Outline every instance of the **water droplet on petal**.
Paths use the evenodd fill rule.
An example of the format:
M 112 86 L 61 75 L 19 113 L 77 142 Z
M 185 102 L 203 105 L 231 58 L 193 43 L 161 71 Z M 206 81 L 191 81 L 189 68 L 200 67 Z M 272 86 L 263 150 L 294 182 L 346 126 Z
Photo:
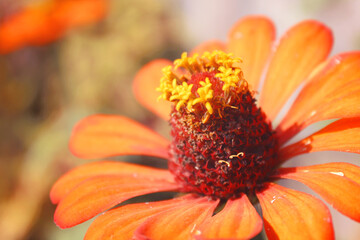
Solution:
M 304 144 L 306 145 L 306 146 L 311 144 L 312 140 L 311 142 L 311 139 L 307 139 Z
M 195 229 L 197 224 L 194 224 L 190 232 L 193 233 Z
M 345 174 L 342 172 L 331 172 L 329 173 L 333 174 L 343 177 Z
M 310 117 L 314 116 L 317 112 L 316 110 L 313 110 L 310 115 Z

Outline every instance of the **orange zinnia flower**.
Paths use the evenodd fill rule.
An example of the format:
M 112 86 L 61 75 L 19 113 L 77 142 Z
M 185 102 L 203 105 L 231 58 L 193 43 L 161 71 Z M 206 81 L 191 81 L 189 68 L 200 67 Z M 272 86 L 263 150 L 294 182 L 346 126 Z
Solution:
M 6 17 L 4 21 L 0 22 L 0 54 L 5 54 L 16 50 L 27 45 L 42 45 L 47 44 L 56 40 L 63 36 L 67 30 L 71 28 L 96 22 L 103 18 L 107 11 L 108 0 L 49 0 L 47 1 L 42 1 L 36 5 L 32 5 L 25 7 L 20 11 Z
M 360 152 L 360 108 L 360 52 L 342 53 L 327 59 L 333 41 L 331 31 L 321 23 L 311 20 L 301 22 L 287 31 L 274 49 L 275 30 L 272 22 L 265 17 L 252 16 L 240 20 L 230 31 L 228 42 L 211 41 L 198 46 L 189 56 L 185 53 L 173 63 L 163 59 L 152 61 L 141 69 L 135 78 L 134 87 L 136 96 L 143 105 L 170 123 L 172 140 L 168 140 L 140 124 L 121 116 L 97 115 L 86 118 L 75 127 L 70 143 L 70 149 L 76 155 L 83 158 L 98 158 L 119 155 L 142 155 L 159 157 L 168 161 L 169 170 L 165 170 L 121 162 L 104 161 L 92 163 L 74 169 L 58 180 L 53 187 L 50 195 L 53 203 L 58 204 L 55 214 L 55 223 L 62 228 L 68 228 L 83 222 L 103 212 L 92 224 L 84 239 L 240 239 L 248 239 L 255 236 L 264 228 L 269 239 L 334 239 L 334 234 L 330 212 L 324 203 L 311 195 L 284 187 L 273 182 L 279 179 L 292 179 L 307 185 L 341 213 L 360 222 L 360 167 L 351 164 L 338 162 L 303 167 L 281 168 L 280 165 L 292 157 L 300 154 L 319 151 L 331 151 Z M 110 209 L 128 199 L 145 194 L 166 191 L 181 192 L 176 198 L 160 201 L 128 204 Z M 324 119 L 339 119 L 321 130 L 293 144 L 283 145 L 292 137 L 310 124 Z M 304 85 L 291 108 L 277 127 L 273 130 L 271 122 L 291 95 L 300 85 Z M 260 79 L 267 65 L 265 81 L 259 95 L 258 102 L 261 109 L 255 104 L 255 92 L 250 89 L 258 89 Z M 253 206 L 257 202 L 262 208 L 262 219 Z

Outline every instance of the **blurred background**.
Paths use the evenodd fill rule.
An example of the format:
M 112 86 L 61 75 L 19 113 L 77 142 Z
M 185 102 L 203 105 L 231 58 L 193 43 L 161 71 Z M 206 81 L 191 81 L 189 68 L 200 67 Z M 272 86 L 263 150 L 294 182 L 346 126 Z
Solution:
M 167 133 L 167 125 L 138 104 L 132 95 L 131 86 L 132 80 L 138 69 L 147 62 L 156 58 L 174 59 L 203 41 L 211 39 L 226 40 L 228 30 L 239 18 L 251 14 L 263 14 L 273 19 L 277 27 L 277 37 L 298 21 L 310 18 L 322 21 L 334 31 L 335 43 L 332 54 L 360 49 L 360 0 L 272 0 L 270 5 L 267 0 L 75 0 L 0 0 L 0 205 L 0 240 L 30 239 L 43 240 L 48 239 L 63 240 L 82 239 L 89 223 L 82 224 L 71 229 L 61 230 L 53 223 L 54 206 L 50 203 L 48 195 L 51 186 L 57 178 L 72 167 L 89 162 L 72 156 L 67 147 L 67 143 L 74 124 L 85 116 L 95 113 L 108 113 L 128 116 L 162 132 Z M 360 225 L 332 210 L 337 239 L 360 239 Z M 360 158 L 354 154 L 316 153 L 311 163 L 334 160 L 359 163 Z M 140 158 L 123 158 L 122 160 L 142 162 Z M 36 32 L 33 27 L 40 24 L 41 28 Z M 291 162 L 301 162 L 301 156 Z

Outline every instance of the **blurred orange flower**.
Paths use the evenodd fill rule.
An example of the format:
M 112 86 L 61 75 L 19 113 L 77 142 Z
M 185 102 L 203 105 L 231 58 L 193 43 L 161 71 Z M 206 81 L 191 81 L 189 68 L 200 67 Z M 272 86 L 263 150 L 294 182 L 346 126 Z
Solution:
M 42 45 L 47 44 L 56 40 L 63 36 L 68 29 L 96 22 L 104 18 L 108 8 L 108 0 L 48 0 L 46 1 L 42 1 L 37 4 L 30 5 L 25 7 L 21 10 L 5 18 L 0 24 L 0 54 L 5 54 L 11 52 L 28 45 Z
M 304 21 L 294 26 L 274 45 L 275 29 L 271 20 L 261 16 L 251 16 L 238 21 L 229 33 L 228 43 L 213 41 L 206 42 L 195 48 L 189 56 L 185 53 L 173 63 L 164 59 L 155 60 L 144 66 L 135 77 L 134 90 L 139 102 L 170 123 L 172 140 L 168 140 L 142 125 L 123 116 L 95 115 L 84 119 L 75 127 L 70 143 L 70 149 L 77 156 L 84 158 L 98 158 L 122 155 L 140 155 L 160 157 L 168 162 L 169 170 L 165 170 L 116 161 L 101 161 L 80 166 L 61 177 L 52 188 L 50 196 L 53 203 L 58 204 L 55 214 L 55 223 L 62 228 L 68 228 L 88 220 L 101 213 L 92 224 L 84 239 L 249 239 L 259 234 L 263 226 L 269 239 L 334 239 L 334 234 L 330 212 L 324 203 L 311 195 L 274 184 L 277 179 L 290 179 L 298 181 L 310 187 L 341 213 L 356 221 L 360 221 L 360 167 L 340 162 L 302 167 L 282 168 L 281 164 L 299 154 L 322 151 L 360 152 L 360 109 L 356 107 L 360 102 L 360 52 L 342 53 L 327 59 L 333 43 L 332 33 L 324 24 L 312 20 Z M 118 204 L 137 196 L 163 191 L 173 191 L 181 193 L 175 198 L 161 201 L 130 204 L 112 208 Z M 313 123 L 328 119 L 339 119 L 321 130 L 293 144 L 284 144 L 303 129 Z M 271 123 L 287 100 L 300 85 L 304 86 L 280 124 L 273 130 Z M 251 89 L 258 89 L 265 68 L 265 81 L 258 97 L 259 108 L 255 103 L 255 93 Z M 263 213 L 262 219 L 252 205 L 259 202 Z M 156 87 L 161 93 L 160 97 L 168 101 L 157 101 Z

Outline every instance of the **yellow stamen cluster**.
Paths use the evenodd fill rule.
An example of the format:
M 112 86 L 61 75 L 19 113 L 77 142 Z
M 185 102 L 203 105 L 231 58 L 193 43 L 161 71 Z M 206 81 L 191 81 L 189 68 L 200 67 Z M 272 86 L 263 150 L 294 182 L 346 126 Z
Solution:
M 178 112 L 184 105 L 189 112 L 194 111 L 194 106 L 201 103 L 206 109 L 208 114 L 213 114 L 214 110 L 213 108 L 214 104 L 226 105 L 226 100 L 223 96 L 229 96 L 229 92 L 235 89 L 240 89 L 247 87 L 246 82 L 243 77 L 242 71 L 240 67 L 241 62 L 241 58 L 235 58 L 230 54 L 225 53 L 221 51 L 215 51 L 211 52 L 206 52 L 201 56 L 194 54 L 193 56 L 189 57 L 185 51 L 182 55 L 181 58 L 174 61 L 174 68 L 168 66 L 162 69 L 164 75 L 161 80 L 160 87 L 156 90 L 162 92 L 158 99 L 164 99 L 176 103 L 175 107 Z M 197 90 L 193 90 L 194 85 L 188 83 L 192 75 L 198 73 L 203 73 L 206 72 L 215 72 L 215 79 L 223 82 L 222 92 L 214 93 L 213 85 L 207 76 L 204 81 L 200 81 Z M 175 72 L 180 68 L 185 69 L 179 74 Z
M 183 82 L 182 85 L 176 85 L 176 79 L 174 79 L 173 82 L 172 86 L 173 86 L 172 90 L 172 94 L 169 99 L 169 101 L 173 102 L 174 100 L 178 101 L 177 106 L 176 104 L 176 109 L 179 111 L 181 107 L 187 103 L 189 104 L 190 101 L 193 101 L 189 99 L 192 93 L 191 90 L 193 86 L 193 84 L 188 85 L 186 82 Z
M 206 108 L 211 115 L 213 113 L 213 109 L 210 102 L 208 101 L 211 100 L 213 97 L 213 92 L 214 92 L 211 88 L 212 84 L 210 83 L 209 78 L 206 78 L 205 81 L 200 81 L 200 85 L 203 87 L 198 88 L 197 92 L 199 96 L 199 97 L 193 100 L 191 104 L 192 105 L 194 105 L 198 103 L 204 103 Z
M 218 73 L 214 76 L 217 77 L 221 79 L 224 83 L 222 90 L 225 91 L 229 89 L 231 87 L 236 87 L 238 82 L 239 82 L 239 76 L 241 72 L 241 69 L 237 69 L 233 70 L 232 68 L 227 68 L 222 66 L 218 68 L 219 73 Z

